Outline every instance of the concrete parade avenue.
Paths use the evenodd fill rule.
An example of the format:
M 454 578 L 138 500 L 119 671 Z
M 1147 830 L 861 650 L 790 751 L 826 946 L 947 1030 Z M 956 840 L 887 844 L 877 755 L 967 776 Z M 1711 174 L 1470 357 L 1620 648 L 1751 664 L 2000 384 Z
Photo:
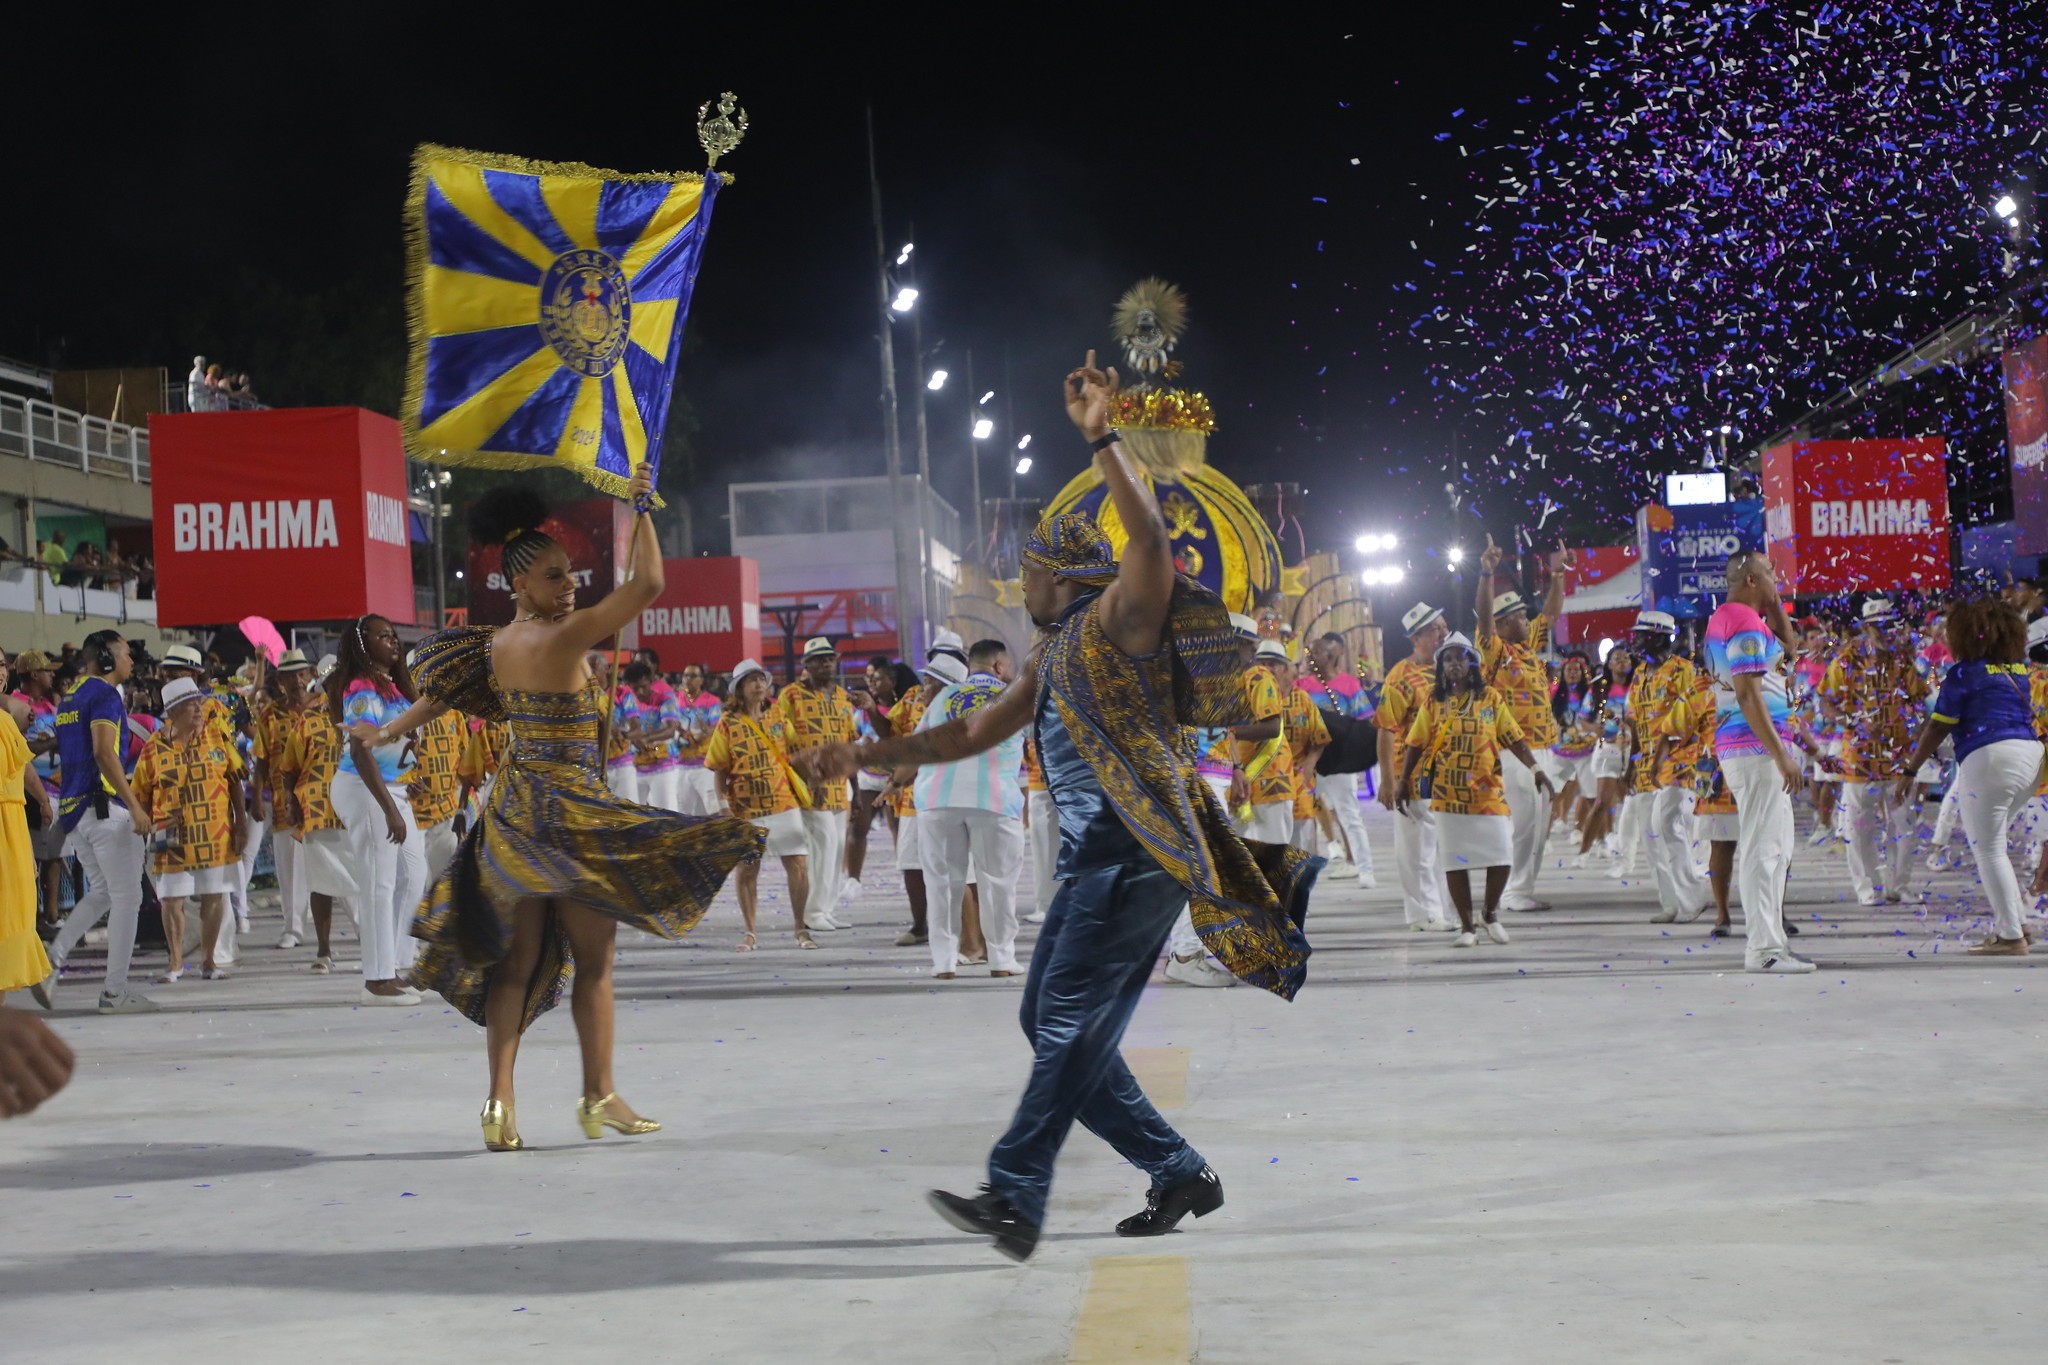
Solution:
M 361 977 L 309 975 L 310 948 L 278 951 L 275 893 L 266 893 L 231 980 L 145 987 L 166 1009 L 152 1016 L 96 1016 L 95 954 L 76 956 L 53 1022 L 80 1060 L 71 1088 L 0 1135 L 0 1279 L 8 1362 L 352 1362 L 622 1359 L 656 1362 L 1429 1362 L 1868 1362 L 1873 1365 L 2039 1362 L 2048 1350 L 2048 1315 L 2038 1304 L 2048 1200 L 2031 1167 L 2042 1137 L 2040 962 L 1963 957 L 1987 924 L 1974 870 L 1920 873 L 1927 903 L 1858 907 L 1839 853 L 1800 844 L 1786 904 L 1813 976 L 1745 975 L 1742 943 L 1693 924 L 1655 926 L 1648 858 L 1626 882 L 1546 862 L 1547 913 L 1502 913 L 1514 941 L 1467 950 L 1402 926 L 1388 814 L 1369 808 L 1381 887 L 1325 882 L 1311 907 L 1309 983 L 1292 1006 L 1262 992 L 1153 984 L 1124 1046 L 1145 1089 L 1223 1178 L 1227 1205 L 1161 1240 L 1119 1240 L 1112 1224 L 1143 1206 L 1146 1180 L 1079 1127 L 1064 1150 L 1038 1255 L 1017 1266 L 933 1216 L 928 1187 L 972 1194 L 1027 1074 L 1017 980 L 931 981 L 927 950 L 890 946 L 908 916 L 879 827 L 854 928 L 797 952 L 774 859 L 764 873 L 761 951 L 741 956 L 732 889 L 681 944 L 621 934 L 617 1062 L 620 1093 L 664 1131 L 586 1142 L 573 1120 L 578 1058 L 566 1001 L 529 1034 L 518 1077 L 523 1153 L 482 1151 L 476 1118 L 485 1087 L 482 1031 L 433 996 L 419 1009 L 360 1008 Z

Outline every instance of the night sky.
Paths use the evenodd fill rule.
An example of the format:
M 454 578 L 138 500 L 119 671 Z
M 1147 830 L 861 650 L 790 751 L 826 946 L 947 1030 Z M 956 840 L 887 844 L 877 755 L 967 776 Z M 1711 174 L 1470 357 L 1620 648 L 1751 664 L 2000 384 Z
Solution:
M 1108 353 L 1107 316 L 1121 290 L 1148 273 L 1179 282 L 1193 302 L 1184 383 L 1209 393 L 1220 419 L 1209 457 L 1242 483 L 1295 481 L 1310 491 L 1301 533 L 1310 545 L 1346 545 L 1358 531 L 1398 529 L 1418 551 L 1450 540 L 1443 488 L 1456 408 L 1426 402 L 1425 356 L 1410 336 L 1418 253 L 1463 242 L 1473 168 L 1441 133 L 1510 112 L 1521 95 L 1557 101 L 1541 53 L 1584 36 L 1592 8 L 1520 3 L 1402 11 L 1274 11 L 1262 27 L 1189 23 L 1175 10 L 899 9 L 864 23 L 810 23 L 762 8 L 745 22 L 695 23 L 691 7 L 632 28 L 492 16 L 486 37 L 461 26 L 335 15 L 291 32 L 199 11 L 172 23 L 48 26 L 30 38 L 50 60 L 23 64 L 12 150 L 22 199 L 0 224 L 14 268 L 0 352 L 50 365 L 163 364 L 181 374 L 194 350 L 251 373 L 268 402 L 394 407 L 403 363 L 401 209 L 410 151 L 420 141 L 635 170 L 702 168 L 694 127 L 698 103 L 733 89 L 753 121 L 716 212 L 678 384 L 697 416 L 693 491 L 699 548 L 723 548 L 724 481 L 882 471 L 874 270 L 863 109 L 874 108 L 890 250 L 914 237 L 924 340 L 958 379 L 932 405 L 934 477 L 957 506 L 968 501 L 966 353 L 973 350 L 977 390 L 1014 388 L 1015 434 L 1032 432 L 1037 466 L 1019 492 L 1048 497 L 1084 462 L 1058 407 L 1058 377 L 1092 345 Z M 1471 496 L 1504 541 L 1522 509 L 1480 480 Z M 1620 534 L 1633 509 L 1621 492 L 1573 524 Z M 897 324 L 909 457 L 909 326 Z M 987 486 L 1003 481 L 1007 449 L 992 443 Z

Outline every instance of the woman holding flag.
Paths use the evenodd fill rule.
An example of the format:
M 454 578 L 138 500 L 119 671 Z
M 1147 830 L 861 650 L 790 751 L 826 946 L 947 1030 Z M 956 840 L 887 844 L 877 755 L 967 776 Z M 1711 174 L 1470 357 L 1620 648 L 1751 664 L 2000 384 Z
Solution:
M 695 819 L 634 804 L 610 792 L 602 760 L 604 688 L 585 660 L 658 597 L 664 586 L 661 554 L 646 513 L 652 478 L 643 464 L 626 490 L 638 505 L 631 576 L 594 606 L 577 608 L 575 574 L 567 552 L 539 528 L 548 512 L 540 496 L 512 485 L 493 489 L 471 507 L 470 530 L 480 543 L 499 545 L 516 612 L 511 625 L 447 630 L 419 644 L 413 676 L 421 698 L 401 716 L 355 734 L 365 744 L 392 744 L 450 708 L 490 721 L 511 720 L 511 742 L 483 813 L 451 864 L 433 882 L 411 932 L 425 944 L 411 979 L 440 994 L 488 1032 L 489 1094 L 481 1116 L 484 1144 L 493 1151 L 518 1150 L 512 1074 L 522 1031 L 557 1002 L 573 971 L 572 1009 L 581 1046 L 584 1089 L 575 1110 L 586 1137 L 654 1132 L 660 1125 L 633 1112 L 614 1092 L 612 963 L 616 930 L 621 922 L 673 940 L 694 927 L 734 866 L 759 854 L 765 836 L 753 824 L 728 818 Z

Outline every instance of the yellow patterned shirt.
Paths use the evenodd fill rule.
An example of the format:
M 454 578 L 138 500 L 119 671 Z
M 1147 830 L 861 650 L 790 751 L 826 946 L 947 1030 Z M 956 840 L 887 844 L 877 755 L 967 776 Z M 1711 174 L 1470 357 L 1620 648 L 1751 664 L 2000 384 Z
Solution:
M 927 702 L 920 687 L 897 701 L 888 714 L 893 734 L 898 737 L 916 732 L 927 707 Z M 898 817 L 915 816 L 916 810 L 912 786 L 907 785 L 898 789 L 893 798 L 893 807 Z
M 266 702 L 255 710 L 252 721 L 255 758 L 264 765 L 266 780 L 262 798 L 269 812 L 273 831 L 280 834 L 297 833 L 287 822 L 286 809 L 276 777 L 285 767 L 285 761 L 294 727 L 294 715 L 283 702 Z
M 1453 696 L 1440 703 L 1431 695 L 1416 716 L 1406 742 L 1425 751 L 1417 777 L 1427 774 L 1430 786 L 1429 805 L 1432 813 L 1508 816 L 1501 765 L 1503 751 L 1525 736 L 1500 691 L 1489 687 L 1481 696 Z
M 772 714 L 781 722 L 789 753 L 799 753 L 830 743 L 851 743 L 856 739 L 855 708 L 846 689 L 835 683 L 817 690 L 806 680 L 800 680 L 782 690 L 775 703 Z M 832 811 L 846 810 L 850 804 L 849 784 L 843 780 L 821 782 L 812 789 L 809 809 Z
M 1424 705 L 1432 699 L 1434 681 L 1432 668 L 1411 655 L 1399 661 L 1389 670 L 1379 706 L 1374 717 L 1376 725 L 1393 736 L 1391 770 L 1380 774 L 1379 780 L 1384 783 L 1397 782 L 1404 765 L 1408 731 Z
M 731 808 L 739 818 L 760 819 L 800 807 L 790 779 L 784 725 L 770 710 L 765 725 L 736 709 L 725 713 L 706 748 L 705 768 L 726 774 Z
M 182 743 L 172 740 L 168 724 L 158 729 L 144 746 L 130 784 L 147 817 L 168 831 L 168 843 L 151 858 L 153 875 L 224 867 L 239 861 L 230 843 L 232 815 L 230 785 L 244 777 L 242 761 L 233 744 L 221 742 L 217 726 L 203 722 L 194 738 Z
M 1293 804 L 1304 790 L 1313 791 L 1312 773 L 1305 784 L 1301 776 L 1301 760 L 1308 750 L 1329 744 L 1329 733 L 1309 694 L 1292 688 L 1281 694 L 1274 688 L 1282 704 L 1282 746 L 1273 759 L 1251 783 L 1251 800 L 1254 805 L 1285 801 Z
M 1672 655 L 1654 669 L 1639 669 L 1629 689 L 1628 713 L 1635 736 L 1635 779 L 1632 793 L 1640 795 L 1684 784 L 1698 757 L 1699 737 L 1694 730 L 1675 725 L 1670 714 L 1680 701 L 1711 705 L 1711 685 L 1701 671 L 1684 657 Z M 1674 739 L 1661 764 L 1652 763 L 1660 738 L 1670 734 Z
M 346 828 L 331 807 L 330 790 L 338 765 L 342 744 L 341 733 L 330 717 L 324 698 L 316 695 L 306 708 L 298 713 L 287 753 L 286 767 L 295 774 L 294 792 L 301 812 L 301 835 Z
M 1831 662 L 1821 682 L 1821 694 L 1833 704 L 1843 721 L 1843 778 L 1850 782 L 1889 782 L 1909 754 L 1930 690 L 1909 649 L 1873 645 L 1861 638 L 1843 649 Z
M 469 787 L 481 787 L 487 779 L 496 773 L 509 741 L 509 728 L 505 722 L 471 718 L 468 722 L 466 735 L 456 769 L 459 780 Z
M 1483 668 L 1488 684 L 1501 693 L 1507 707 L 1532 748 L 1551 748 L 1558 740 L 1558 728 L 1551 706 L 1551 685 L 1548 670 L 1539 653 L 1547 646 L 1551 624 L 1548 617 L 1540 614 L 1530 621 L 1527 640 L 1521 645 L 1510 645 L 1498 634 L 1488 636 L 1483 647 Z
M 1666 726 L 1671 734 L 1688 733 L 1693 736 L 1693 760 L 1689 772 L 1680 771 L 1678 781 L 1689 781 L 1696 795 L 1695 815 L 1737 814 L 1737 806 L 1719 766 L 1713 738 L 1717 727 L 1717 713 L 1710 683 L 1676 700 L 1666 715 Z
M 460 714 L 449 710 L 419 729 L 413 736 L 415 764 L 409 775 L 408 796 L 417 826 L 424 830 L 451 818 L 460 806 L 461 793 L 457 767 L 466 739 Z

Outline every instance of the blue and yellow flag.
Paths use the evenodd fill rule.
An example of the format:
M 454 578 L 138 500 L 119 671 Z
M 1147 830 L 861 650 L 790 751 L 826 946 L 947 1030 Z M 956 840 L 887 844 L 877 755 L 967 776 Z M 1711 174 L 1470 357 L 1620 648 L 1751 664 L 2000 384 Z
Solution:
M 501 468 L 568 467 L 602 491 L 621 496 L 636 465 L 658 462 L 680 338 L 720 178 L 717 174 L 628 175 L 572 163 L 541 163 L 422 144 L 415 155 L 408 209 L 410 358 L 403 425 L 408 451 L 420 460 Z

